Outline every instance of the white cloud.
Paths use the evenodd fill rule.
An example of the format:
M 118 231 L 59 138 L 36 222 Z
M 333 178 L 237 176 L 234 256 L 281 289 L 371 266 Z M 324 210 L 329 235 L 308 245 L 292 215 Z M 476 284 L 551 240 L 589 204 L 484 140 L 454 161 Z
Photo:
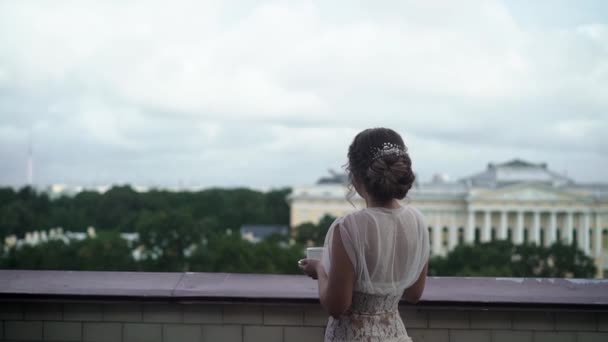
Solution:
M 0 93 L 0 124 L 0 138 L 14 148 L 23 142 L 31 126 L 38 140 L 49 142 L 43 151 L 49 156 L 49 181 L 84 165 L 96 165 L 95 157 L 112 155 L 117 170 L 103 169 L 109 179 L 122 172 L 119 165 L 137 160 L 147 165 L 131 176 L 146 175 L 150 178 L 192 177 L 220 183 L 229 183 L 225 154 L 243 151 L 238 166 L 284 171 L 285 164 L 305 168 L 270 181 L 292 183 L 313 172 L 341 164 L 349 142 L 360 128 L 383 125 L 394 127 L 412 139 L 412 151 L 427 174 L 453 163 L 457 175 L 481 168 L 487 161 L 523 155 L 561 164 L 565 158 L 584 155 L 588 163 L 606 164 L 598 159 L 608 148 L 603 132 L 608 128 L 608 25 L 594 22 L 568 27 L 522 27 L 501 1 L 466 1 L 294 2 L 156 1 L 0 2 Z M 205 163 L 199 173 L 166 167 L 171 159 L 182 160 L 181 169 Z M 253 171 L 238 182 L 265 183 L 269 178 Z M 0 182 L 17 182 L 19 175 L 0 174 Z M 580 175 L 590 179 L 601 179 L 602 175 L 582 170 Z M 99 153 L 66 153 L 84 146 Z M 82 172 L 72 178 L 87 178 Z M 468 156 L 465 163 L 458 156 Z

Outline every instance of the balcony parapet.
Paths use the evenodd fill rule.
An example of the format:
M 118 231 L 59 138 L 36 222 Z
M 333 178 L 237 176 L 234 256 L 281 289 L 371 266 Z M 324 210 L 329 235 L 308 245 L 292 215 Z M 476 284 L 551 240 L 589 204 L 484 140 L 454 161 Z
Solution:
M 92 341 L 124 342 L 135 341 L 166 342 L 269 342 L 322 342 L 328 317 L 319 304 L 316 282 L 304 276 L 294 275 L 231 274 L 221 273 L 135 273 L 113 272 L 27 271 L 0 271 L 0 341 L 53 341 L 57 342 Z M 608 341 L 608 280 L 576 279 L 466 278 L 435 278 L 431 277 L 420 304 L 414 305 L 401 304 L 398 310 L 413 341 L 479 341 L 484 342 L 507 341 L 562 341 L 581 342 Z
M 318 303 L 318 292 L 317 283 L 307 277 L 298 275 L 243 274 L 217 273 L 169 273 L 123 272 L 0 270 L 0 299 L 20 299 L 37 298 L 137 300 L 188 301 L 242 301 Z M 573 307 L 604 310 L 608 308 L 608 280 L 596 279 L 509 278 L 471 277 L 428 277 L 426 290 L 418 306 L 506 306 L 529 307 Z

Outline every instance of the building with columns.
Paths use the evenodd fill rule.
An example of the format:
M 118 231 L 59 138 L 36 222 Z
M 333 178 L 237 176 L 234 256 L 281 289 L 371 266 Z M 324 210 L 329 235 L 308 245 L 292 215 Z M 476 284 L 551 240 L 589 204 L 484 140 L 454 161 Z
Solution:
M 508 239 L 517 244 L 528 242 L 543 245 L 549 245 L 558 240 L 568 243 L 574 243 L 595 259 L 600 270 L 608 269 L 608 184 L 582 184 L 549 169 L 545 163 L 536 164 L 520 160 L 514 160 L 497 164 L 490 163 L 484 171 L 457 181 L 448 181 L 445 177 L 435 176 L 431 182 L 415 184 L 405 200 L 420 209 L 426 218 L 430 235 L 432 255 L 444 255 L 458 244 L 489 241 L 493 239 Z M 365 206 L 363 200 L 355 195 L 350 202 L 346 200 L 346 177 L 341 174 L 333 174 L 310 186 L 295 187 L 290 198 L 292 229 L 303 222 L 316 222 L 326 214 L 339 216 Z

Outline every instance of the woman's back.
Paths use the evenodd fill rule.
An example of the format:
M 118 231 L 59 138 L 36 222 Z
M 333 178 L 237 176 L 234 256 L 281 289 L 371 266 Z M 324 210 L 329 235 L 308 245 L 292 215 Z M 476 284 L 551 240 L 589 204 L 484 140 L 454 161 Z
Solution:
M 354 268 L 356 278 L 351 307 L 344 315 L 337 319 L 330 316 L 326 333 L 326 341 L 410 341 L 403 323 L 398 313 L 398 304 L 403 295 L 404 290 L 416 281 L 428 261 L 429 249 L 428 232 L 422 215 L 415 209 L 409 206 L 392 209 L 378 207 L 362 209 L 337 219 L 328 232 L 325 243 L 326 251 L 322 261 L 329 273 L 333 230 L 339 229 L 342 242 Z
M 365 201 L 367 207 L 339 218 L 332 224 L 326 236 L 323 260 L 306 259 L 299 261 L 300 266 L 306 274 L 318 280 L 320 302 L 330 315 L 326 335 L 326 341 L 410 341 L 398 311 L 398 303 L 402 297 L 411 302 L 417 302 L 424 288 L 429 251 L 429 238 L 425 222 L 420 212 L 409 206 L 402 207 L 400 201 L 404 199 L 415 182 L 415 176 L 407 149 L 400 135 L 391 129 L 383 128 L 371 128 L 358 133 L 349 147 L 346 168 L 349 178 L 350 195 L 356 191 Z
M 418 278 L 428 260 L 429 250 L 429 238 L 424 219 L 418 210 L 410 206 L 405 206 L 394 209 L 375 207 L 362 209 L 338 218 L 330 228 L 325 241 L 326 252 L 322 262 L 329 274 L 330 271 L 330 260 L 333 230 L 339 227 L 343 245 L 353 265 L 356 278 L 355 291 L 379 295 L 402 295 L 404 290 L 413 284 Z

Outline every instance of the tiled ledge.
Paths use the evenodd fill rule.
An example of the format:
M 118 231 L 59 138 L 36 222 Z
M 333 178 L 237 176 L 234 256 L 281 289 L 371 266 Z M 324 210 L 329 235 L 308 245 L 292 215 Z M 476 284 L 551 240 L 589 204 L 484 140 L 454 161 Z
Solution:
M 262 303 L 271 302 L 318 303 L 318 291 L 316 282 L 304 276 L 290 275 L 237 274 L 217 273 L 165 273 L 117 272 L 40 271 L 0 270 L 0 299 L 24 299 L 43 298 L 124 300 L 201 301 L 254 301 Z M 430 277 L 419 306 L 451 306 L 455 305 L 478 306 L 556 307 L 601 310 L 608 310 L 608 280 L 525 278 L 482 278 Z
M 318 304 L 316 282 L 302 276 L 187 273 L 156 273 L 0 271 L 0 341 L 43 341 L 124 342 L 137 341 L 158 342 L 322 342 L 327 315 Z M 608 282 L 600 280 L 460 278 L 430 278 L 422 301 L 416 305 L 401 304 L 399 311 L 413 341 L 458 342 L 494 342 L 507 341 L 530 342 L 591 342 L 608 341 Z

